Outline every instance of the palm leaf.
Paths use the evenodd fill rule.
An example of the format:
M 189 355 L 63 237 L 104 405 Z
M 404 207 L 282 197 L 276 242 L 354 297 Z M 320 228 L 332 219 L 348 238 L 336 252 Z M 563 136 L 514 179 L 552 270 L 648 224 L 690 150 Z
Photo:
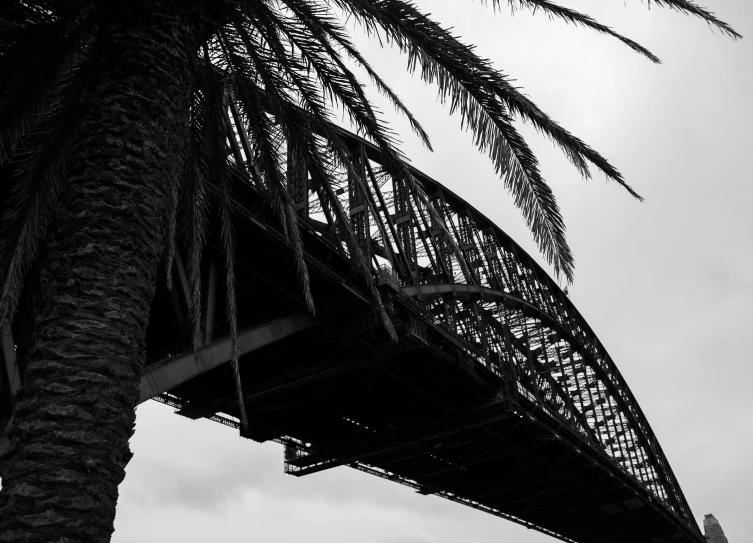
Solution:
M 407 118 L 412 129 L 429 150 L 433 150 L 428 135 L 419 122 L 396 94 L 373 69 L 352 43 L 345 29 L 339 25 L 336 18 L 330 15 L 330 11 L 322 6 L 314 5 L 305 0 L 283 0 L 305 26 L 309 33 L 319 41 L 328 55 L 334 57 L 338 55 L 332 46 L 332 42 L 340 46 L 356 64 L 364 68 L 375 87 L 390 101 L 397 112 L 402 114 Z
M 227 316 L 230 327 L 231 351 L 231 362 L 241 423 L 245 432 L 249 429 L 239 368 L 237 308 L 235 284 L 235 246 L 232 222 L 230 174 L 228 165 L 226 140 L 228 127 L 225 125 L 226 97 L 224 82 L 220 79 L 219 72 L 210 60 L 208 48 L 204 45 L 204 74 L 205 78 L 207 122 L 205 136 L 211 163 L 211 171 L 204 176 L 212 179 L 219 189 L 219 209 L 221 224 L 221 236 L 226 259 Z
M 191 109 L 192 113 L 182 160 L 183 168 L 181 174 L 183 189 L 181 193 L 180 210 L 181 225 L 180 230 L 185 236 L 188 255 L 189 309 L 192 325 L 192 341 L 194 352 L 198 351 L 201 345 L 201 282 L 200 263 L 207 236 L 207 218 L 208 206 L 204 173 L 207 169 L 205 156 L 206 148 L 202 139 L 205 129 L 207 115 L 205 97 L 206 90 L 201 83 L 203 78 L 197 76 L 197 84 L 194 91 Z
M 451 111 L 460 110 L 463 125 L 469 127 L 474 134 L 474 142 L 480 150 L 488 152 L 507 188 L 516 192 L 515 198 L 544 256 L 554 266 L 556 274 L 563 273 L 568 279 L 572 278 L 573 259 L 565 240 L 564 225 L 552 193 L 539 173 L 537 161 L 523 139 L 513 127 L 508 108 L 529 121 L 559 144 L 583 175 L 589 176 L 587 161 L 594 163 L 610 177 L 635 194 L 624 182 L 620 174 L 602 157 L 554 123 L 510 85 L 501 74 L 445 30 L 415 9 L 411 4 L 397 0 L 379 0 L 372 2 L 361 0 L 337 1 L 362 22 L 372 34 L 378 25 L 409 57 L 409 71 L 420 69 L 421 77 L 428 82 L 438 84 L 442 98 L 451 100 Z
M 9 322 L 15 312 L 23 284 L 23 277 L 34 261 L 40 243 L 44 240 L 49 223 L 64 185 L 64 165 L 69 142 L 81 109 L 80 97 L 86 77 L 91 67 L 87 61 L 80 65 L 71 66 L 66 72 L 57 78 L 58 85 L 44 112 L 36 117 L 23 143 L 15 149 L 14 158 L 17 162 L 13 179 L 14 184 L 11 198 L 0 225 L 0 258 L 3 284 L 0 294 L 0 323 Z
M 720 20 L 711 12 L 706 9 L 701 7 L 691 0 L 652 0 L 655 4 L 660 7 L 666 7 L 679 12 L 698 17 L 707 22 L 709 25 L 718 29 L 723 33 L 734 39 L 741 39 L 742 35 L 737 32 L 728 24 Z M 648 0 L 648 6 L 650 7 L 652 1 Z
M 325 135 L 328 145 L 339 155 L 340 163 L 344 168 L 353 168 L 347 157 L 347 149 L 333 130 L 320 95 L 314 86 L 287 64 L 279 63 L 293 82 L 303 101 L 309 108 L 309 114 L 301 117 L 296 107 L 285 99 L 292 91 L 281 77 L 267 67 L 276 63 L 264 62 L 258 57 L 260 49 L 256 48 L 249 56 L 266 89 L 265 95 L 246 78 L 238 79 L 239 94 L 244 96 L 243 102 L 247 102 L 245 110 L 267 110 L 274 115 L 292 152 L 303 154 L 314 178 L 320 180 L 328 201 L 324 204 L 334 211 L 354 262 L 366 278 L 370 292 L 386 330 L 393 339 L 397 337 L 367 263 L 347 223 L 347 219 L 329 183 L 332 174 L 316 145 L 313 134 L 315 130 Z M 251 132 L 262 135 L 271 131 L 264 127 L 265 116 L 257 115 L 251 122 Z M 281 159 L 268 160 L 267 172 L 271 166 L 274 177 L 282 177 Z M 238 68 L 244 65 L 245 56 L 229 57 L 229 64 L 235 68 L 236 73 L 243 73 Z M 271 145 L 263 139 L 257 140 L 262 157 L 270 155 L 269 149 Z M 292 215 L 296 213 L 287 191 L 283 190 L 286 207 Z M 246 48 L 250 43 L 250 36 L 246 34 Z
M 228 63 L 228 69 L 233 75 L 233 84 L 241 105 L 244 118 L 248 121 L 262 160 L 270 191 L 273 207 L 283 227 L 284 232 L 292 246 L 299 281 L 308 310 L 315 315 L 315 306 L 310 289 L 310 278 L 304 256 L 303 245 L 298 225 L 298 215 L 293 202 L 287 190 L 287 178 L 282 165 L 285 160 L 282 156 L 282 136 L 275 134 L 264 108 L 253 88 L 256 74 L 269 88 L 275 88 L 280 95 L 285 94 L 285 84 L 269 68 L 274 62 L 263 48 L 255 46 L 253 34 L 240 21 L 236 20 L 231 31 L 221 33 L 225 57 Z
M 31 129 L 35 116 L 44 114 L 45 109 L 54 106 L 49 103 L 51 94 L 59 83 L 59 78 L 69 69 L 79 63 L 81 54 L 86 53 L 89 46 L 87 37 L 98 19 L 99 11 L 91 10 L 83 14 L 79 11 L 85 3 L 78 2 L 66 15 L 31 25 L 17 25 L 4 31 L 0 39 L 0 82 L 2 86 L 0 97 L 0 163 L 9 160 L 24 135 Z
M 566 7 L 561 6 L 548 0 L 506 0 L 514 10 L 517 7 L 525 7 L 534 12 L 540 10 L 550 16 L 550 18 L 557 18 L 571 24 L 579 25 L 588 28 L 617 39 L 634 51 L 644 56 L 655 63 L 660 63 L 660 59 L 647 49 L 636 42 L 614 31 L 610 28 L 598 22 L 591 17 L 587 15 Z M 495 9 L 499 7 L 501 0 L 492 0 Z M 486 4 L 488 0 L 481 0 Z
M 415 180 L 391 134 L 377 117 L 355 76 L 346 68 L 338 56 L 331 58 L 328 52 L 309 47 L 303 32 L 295 32 L 287 27 L 291 43 L 299 48 L 304 59 L 312 62 L 314 71 L 320 83 L 330 96 L 344 106 L 354 124 L 379 147 L 382 153 L 383 166 L 393 177 L 406 180 L 411 187 L 415 196 L 425 208 L 434 221 L 444 232 L 445 236 L 463 268 L 467 272 L 467 264 L 462 253 L 453 239 L 446 230 L 446 226 L 436 215 L 436 211 L 430 204 L 422 188 Z M 352 169 L 348 156 L 348 151 L 339 141 L 339 137 L 327 121 L 324 105 L 316 98 L 318 94 L 317 86 L 307 78 L 308 69 L 305 74 L 294 69 L 297 64 L 289 63 L 278 60 L 302 97 L 307 109 L 314 114 L 318 121 L 318 130 L 333 142 L 332 148 L 341 164 L 347 169 Z M 287 54 L 284 47 L 272 32 L 265 33 L 260 29 L 273 51 L 277 51 L 278 59 Z M 272 25 L 263 25 L 264 27 L 285 28 L 284 24 L 277 21 Z M 350 173 L 358 177 L 357 173 L 351 171 Z

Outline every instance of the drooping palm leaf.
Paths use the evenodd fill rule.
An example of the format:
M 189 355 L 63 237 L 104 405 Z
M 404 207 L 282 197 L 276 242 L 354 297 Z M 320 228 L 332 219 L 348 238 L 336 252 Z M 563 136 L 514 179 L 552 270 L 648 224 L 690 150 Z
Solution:
M 718 19 L 713 13 L 695 3 L 692 0 L 648 0 L 648 6 L 650 7 L 652 1 L 659 7 L 667 7 L 678 12 L 698 17 L 707 22 L 712 28 L 716 28 L 720 30 L 728 36 L 734 39 L 741 39 L 742 35 L 737 32 L 727 23 Z
M 330 149 L 347 169 L 352 169 L 348 157 L 348 152 L 340 142 L 337 133 L 332 130 L 324 104 L 319 102 L 317 89 L 321 87 L 333 101 L 342 105 L 358 131 L 363 133 L 375 142 L 380 149 L 386 170 L 396 177 L 407 181 L 430 215 L 434 216 L 436 212 L 429 203 L 422 189 L 414 181 L 410 169 L 406 167 L 405 159 L 387 126 L 378 118 L 364 93 L 358 80 L 347 68 L 337 54 L 332 54 L 326 43 L 309 38 L 307 34 L 284 20 L 271 10 L 264 10 L 257 8 L 256 12 L 266 21 L 256 26 L 269 44 L 272 53 L 276 54 L 277 63 L 284 71 L 295 89 L 300 95 L 307 110 L 316 116 L 318 130 L 332 142 Z M 294 53 L 288 52 L 277 35 L 278 28 L 300 52 L 300 58 L 294 57 Z M 465 262 L 459 248 L 451 241 L 451 246 L 463 267 Z M 312 72 L 316 75 L 316 85 L 309 77 Z M 444 229 L 444 222 L 434 220 L 440 227 Z M 273 92 L 273 96 L 283 96 L 282 92 Z M 351 172 L 357 179 L 358 173 Z
M 229 68 L 234 76 L 233 80 L 244 116 L 248 121 L 263 163 L 272 196 L 273 206 L 292 245 L 297 272 L 307 306 L 310 312 L 315 313 L 314 301 L 310 291 L 310 280 L 303 254 L 303 245 L 298 226 L 298 214 L 287 190 L 287 182 L 283 167 L 282 144 L 280 140 L 274 141 L 274 131 L 257 94 L 252 90 L 254 75 L 258 75 L 267 87 L 277 91 L 273 96 L 280 98 L 285 92 L 285 84 L 269 67 L 273 62 L 262 48 L 254 46 L 252 32 L 240 21 L 236 20 L 221 36 L 220 42 L 225 46 L 224 52 L 233 62 L 229 62 Z M 247 52 L 246 56 L 239 54 L 241 50 Z
M 396 110 L 407 118 L 414 132 L 419 136 L 426 147 L 432 150 L 429 137 L 419 122 L 407 108 L 397 95 L 373 69 L 352 43 L 346 31 L 332 14 L 330 10 L 304 0 L 283 0 L 304 26 L 311 36 L 320 42 L 325 49 L 326 54 L 334 58 L 337 54 L 332 44 L 340 46 L 346 52 L 348 56 L 366 71 L 375 87 L 391 102 Z
M 306 76 L 307 70 L 304 65 L 291 62 L 286 63 L 261 62 L 258 46 L 249 57 L 254 66 L 248 70 L 256 72 L 267 91 L 263 96 L 258 87 L 251 85 L 248 77 L 239 79 L 237 83 L 244 97 L 255 101 L 256 107 L 251 109 L 261 110 L 260 104 L 272 114 L 281 125 L 287 144 L 294 154 L 300 152 L 305 156 L 313 177 L 320 180 L 329 208 L 334 211 L 354 261 L 363 272 L 386 329 L 395 340 L 396 335 L 363 255 L 347 225 L 347 219 L 328 182 L 331 177 L 330 171 L 312 138 L 315 132 L 325 135 L 330 149 L 335 151 L 344 167 L 351 167 L 345 146 L 334 131 L 319 90 Z M 275 18 L 272 13 L 261 11 L 254 15 L 268 20 L 258 23 L 259 37 L 269 43 L 271 52 L 281 54 L 283 46 L 275 32 L 279 25 L 270 24 Z M 329 80 L 326 74 L 324 88 L 330 91 L 330 95 L 344 100 L 348 104 L 353 103 L 346 82 Z M 251 124 L 251 131 L 264 138 L 271 131 L 262 115 L 257 117 Z M 298 93 L 307 109 L 309 115 L 302 117 L 298 114 L 298 109 L 286 100 L 294 92 Z M 356 123 L 364 114 L 367 122 L 378 122 L 367 103 L 363 110 L 353 114 L 353 118 Z M 279 172 L 271 186 L 278 187 L 284 177 L 281 165 L 282 156 L 278 153 L 273 170 Z M 282 189 L 283 195 L 277 198 L 277 202 L 283 202 L 288 213 L 295 217 L 295 210 L 287 192 Z M 251 34 L 238 23 L 235 30 L 248 47 L 252 39 Z M 273 147 L 262 141 L 259 146 L 264 157 L 271 154 L 263 150 Z M 232 41 L 226 33 L 222 36 L 227 45 L 225 51 L 230 51 Z M 315 62 L 319 68 L 318 75 L 328 70 L 327 64 Z M 234 63 L 236 68 L 247 62 L 242 58 L 237 58 Z M 280 66 L 282 73 L 271 70 L 269 66 Z M 293 247 L 302 247 L 299 240 Z M 297 227 L 293 230 L 297 236 Z
M 204 45 L 204 74 L 206 82 L 206 110 L 207 116 L 205 136 L 206 140 L 204 147 L 209 150 L 209 162 L 211 179 L 217 185 L 219 192 L 219 210 L 221 226 L 221 236 L 226 259 L 226 284 L 227 294 L 226 311 L 230 328 L 231 350 L 231 362 L 241 423 L 244 431 L 248 431 L 248 421 L 245 405 L 239 366 L 238 339 L 238 326 L 235 283 L 235 246 L 232 222 L 231 199 L 231 177 L 227 160 L 227 149 L 226 140 L 228 127 L 225 125 L 226 95 L 224 82 L 220 77 L 209 55 L 208 47 Z
M 193 95 L 191 117 L 182 159 L 183 168 L 180 175 L 182 188 L 180 202 L 180 231 L 186 239 L 188 278 L 190 293 L 188 302 L 192 331 L 193 351 L 197 351 L 201 345 L 201 282 L 200 263 L 207 236 L 208 210 L 207 181 L 203 173 L 207 170 L 203 135 L 206 129 L 206 115 L 205 92 L 201 83 L 203 78 L 197 77 L 197 87 Z M 200 67 L 195 70 L 200 75 Z
M 513 126 L 504 104 L 497 99 L 497 94 L 505 93 L 505 89 L 494 85 L 493 77 L 503 78 L 484 61 L 475 56 L 471 48 L 463 45 L 446 31 L 415 9 L 411 4 L 397 0 L 380 0 L 373 2 L 362 0 L 335 0 L 361 20 L 380 25 L 392 40 L 409 55 L 409 66 L 412 71 L 420 66 L 422 78 L 428 82 L 437 83 L 442 97 L 451 99 L 451 111 L 460 110 L 463 125 L 468 126 L 474 134 L 474 142 L 481 151 L 489 154 L 498 173 L 514 196 L 516 205 L 520 208 L 539 248 L 558 274 L 563 273 L 568 279 L 572 280 L 573 258 L 565 239 L 564 223 L 551 190 L 540 175 L 536 158 L 526 143 Z M 580 169 L 587 173 L 582 149 L 575 148 L 567 141 L 566 151 Z M 394 168 L 394 163 L 388 160 L 385 164 L 387 170 Z
M 634 51 L 642 55 L 656 63 L 660 63 L 660 59 L 647 49 L 636 42 L 616 32 L 610 28 L 598 22 L 591 17 L 577 11 L 546 0 L 506 0 L 513 10 L 520 7 L 525 7 L 534 12 L 540 10 L 546 13 L 552 18 L 558 18 L 568 23 L 582 26 L 596 31 L 617 39 Z M 491 0 L 496 9 L 500 6 L 502 0 Z M 488 0 L 483 0 L 485 4 Z
M 79 2 L 79 6 L 66 16 L 52 19 L 40 16 L 34 23 L 14 25 L 0 32 L 0 145 L 0 163 L 10 159 L 23 136 L 33 129 L 36 116 L 44 116 L 46 109 L 55 105 L 48 102 L 56 95 L 60 80 L 69 70 L 75 70 L 89 44 L 88 34 L 92 29 L 99 14 L 95 9 L 85 13 L 80 11 L 85 3 Z
M 81 107 L 80 95 L 91 66 L 88 61 L 70 66 L 58 77 L 55 92 L 50 94 L 44 109 L 36 114 L 31 130 L 27 129 L 24 139 L 14 142 L 13 159 L 18 162 L 13 179 L 12 195 L 5 214 L 0 220 L 0 232 L 5 233 L 0 239 L 0 269 L 2 281 L 0 293 L 0 323 L 11 320 L 17 306 L 23 283 L 23 275 L 31 266 L 46 232 L 64 185 L 65 158 Z

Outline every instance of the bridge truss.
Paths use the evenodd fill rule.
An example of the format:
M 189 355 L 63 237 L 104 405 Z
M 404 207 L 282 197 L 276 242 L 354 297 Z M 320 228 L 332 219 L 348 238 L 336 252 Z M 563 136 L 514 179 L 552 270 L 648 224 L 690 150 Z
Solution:
M 335 129 L 351 150 L 351 165 L 342 165 L 332 180 L 311 179 L 301 158 L 288 153 L 288 189 L 301 216 L 346 254 L 353 252 L 352 239 L 371 268 L 371 273 L 417 300 L 434 322 L 463 340 L 469 356 L 502 377 L 508 369 L 514 376 L 517 393 L 528 399 L 534 407 L 575 432 L 585 444 L 607 456 L 609 460 L 687 524 L 696 526 L 686 500 L 660 446 L 636 400 L 605 348 L 582 316 L 552 278 L 505 233 L 463 199 L 416 169 L 411 169 L 413 180 L 393 178 L 382 166 L 381 151 L 366 140 L 340 129 Z M 254 149 L 241 126 L 245 125 L 237 108 L 231 104 L 227 121 L 233 129 L 229 141 L 236 163 L 250 169 L 255 182 L 264 185 L 263 176 L 244 151 Z

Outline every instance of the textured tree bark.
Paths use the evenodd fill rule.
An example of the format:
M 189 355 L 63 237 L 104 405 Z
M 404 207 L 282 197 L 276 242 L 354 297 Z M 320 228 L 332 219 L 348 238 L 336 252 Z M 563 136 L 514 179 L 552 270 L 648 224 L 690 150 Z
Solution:
M 85 111 L 76 134 L 68 174 L 69 183 L 40 274 L 40 290 L 35 299 L 35 320 L 25 373 L 23 394 L 15 408 L 10 450 L 0 460 L 0 542 L 109 541 L 112 535 L 118 486 L 131 455 L 128 442 L 133 432 L 139 380 L 144 360 L 145 334 L 163 243 L 164 210 L 169 178 L 178 174 L 178 157 L 189 112 L 191 63 L 197 43 L 186 1 L 151 0 L 141 3 L 137 17 L 131 7 L 114 16 L 111 24 L 103 26 L 96 48 L 97 68 L 83 98 Z

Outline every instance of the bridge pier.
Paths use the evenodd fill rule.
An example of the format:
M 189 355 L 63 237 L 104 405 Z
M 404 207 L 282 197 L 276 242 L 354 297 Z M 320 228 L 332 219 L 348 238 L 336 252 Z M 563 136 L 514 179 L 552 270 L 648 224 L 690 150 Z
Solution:
M 719 522 L 713 514 L 706 514 L 703 521 L 704 533 L 706 539 L 708 543 L 728 543 L 728 540 L 723 531 Z

